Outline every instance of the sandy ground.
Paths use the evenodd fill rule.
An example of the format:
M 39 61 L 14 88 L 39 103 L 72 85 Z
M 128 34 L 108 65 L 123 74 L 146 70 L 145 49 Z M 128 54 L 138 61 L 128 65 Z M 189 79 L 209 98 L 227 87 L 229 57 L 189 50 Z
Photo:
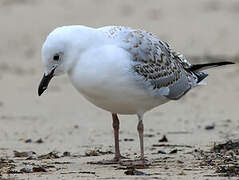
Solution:
M 207 79 L 208 86 L 199 87 L 194 89 L 178 102 L 171 102 L 155 109 L 145 115 L 145 147 L 146 155 L 152 163 L 150 167 L 139 170 L 148 174 L 150 176 L 131 176 L 125 174 L 126 168 L 119 165 L 93 165 L 86 162 L 112 158 L 113 138 L 110 113 L 104 111 L 87 102 L 72 86 L 66 76 L 56 78 L 52 81 L 48 90 L 40 99 L 37 95 L 37 89 L 43 70 L 40 59 L 41 46 L 47 34 L 56 27 L 64 25 L 81 24 L 96 27 L 107 25 L 124 25 L 136 28 L 142 28 L 154 33 L 191 59 L 191 62 L 207 62 L 217 58 L 239 61 L 239 47 L 238 43 L 239 21 L 239 2 L 235 0 L 166 1 L 120 0 L 115 1 L 105 0 L 72 1 L 56 0 L 49 1 L 45 0 L 0 0 L 0 9 L 0 101 L 0 179 L 135 179 L 226 179 L 217 173 L 218 163 L 204 163 L 208 156 L 204 155 L 216 144 L 232 139 L 237 139 L 239 134 L 239 69 L 238 65 L 214 69 L 208 71 L 210 75 Z M 121 122 L 120 144 L 122 153 L 131 159 L 135 159 L 139 153 L 139 143 L 136 128 L 137 121 L 136 116 L 120 116 Z M 32 151 L 36 153 L 34 157 L 54 151 L 58 152 L 59 159 L 53 155 L 50 159 L 38 158 L 34 160 L 26 160 L 27 157 L 14 157 L 14 150 L 21 152 Z M 44 167 L 47 172 L 19 173 L 21 168 L 30 168 L 38 166 Z M 169 142 L 160 143 L 157 141 L 165 134 Z M 97 150 L 96 156 L 88 156 L 84 153 Z M 64 151 L 70 152 L 70 156 L 62 157 Z M 210 130 L 204 129 L 208 125 L 214 127 Z M 44 143 L 35 143 L 40 137 Z M 177 153 L 169 154 L 173 149 L 177 149 Z M 31 138 L 32 142 L 26 143 L 27 139 Z M 167 154 L 162 154 L 158 151 L 163 151 Z M 106 155 L 101 154 L 106 151 Z

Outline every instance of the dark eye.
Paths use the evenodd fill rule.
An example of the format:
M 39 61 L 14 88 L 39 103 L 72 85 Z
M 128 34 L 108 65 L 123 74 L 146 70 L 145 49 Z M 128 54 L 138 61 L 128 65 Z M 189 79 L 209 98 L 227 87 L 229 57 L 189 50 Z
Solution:
M 53 56 L 53 60 L 56 61 L 58 61 L 60 57 L 57 53 L 56 55 Z

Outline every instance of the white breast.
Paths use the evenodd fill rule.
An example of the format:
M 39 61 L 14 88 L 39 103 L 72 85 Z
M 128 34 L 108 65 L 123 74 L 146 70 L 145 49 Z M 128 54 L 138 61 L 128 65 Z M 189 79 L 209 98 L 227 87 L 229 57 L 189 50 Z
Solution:
M 139 112 L 144 112 L 149 110 L 163 103 L 168 101 L 164 98 L 160 99 L 152 96 L 144 89 L 139 87 L 134 80 L 133 74 L 131 71 L 131 65 L 130 56 L 127 52 L 122 49 L 115 46 L 108 46 L 110 45 L 97 48 L 91 49 L 81 55 L 77 63 L 69 74 L 71 80 L 74 86 L 91 102 L 97 106 L 108 111 L 121 114 L 135 114 Z

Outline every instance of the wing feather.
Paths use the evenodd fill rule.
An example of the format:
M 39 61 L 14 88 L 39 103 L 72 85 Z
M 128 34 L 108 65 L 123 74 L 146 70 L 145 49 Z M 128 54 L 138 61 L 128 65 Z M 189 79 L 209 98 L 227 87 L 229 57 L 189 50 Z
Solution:
M 131 55 L 132 63 L 132 69 L 137 75 L 141 77 L 141 83 L 144 83 L 146 88 L 152 90 L 156 93 L 163 95 L 170 99 L 178 99 L 188 92 L 196 83 L 196 78 L 194 74 L 186 70 L 188 68 L 192 65 L 185 59 L 183 55 L 172 50 L 169 45 L 165 42 L 160 40 L 150 33 L 142 30 L 135 30 L 127 27 L 113 26 L 102 29 L 104 30 L 111 39 L 115 39 L 119 46 L 127 51 Z

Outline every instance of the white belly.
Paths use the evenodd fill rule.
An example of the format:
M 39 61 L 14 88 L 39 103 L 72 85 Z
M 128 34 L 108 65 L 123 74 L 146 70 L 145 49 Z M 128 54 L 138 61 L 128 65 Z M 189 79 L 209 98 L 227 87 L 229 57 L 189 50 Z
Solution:
M 139 87 L 134 80 L 133 74 L 130 70 L 129 55 L 121 49 L 109 46 L 104 47 L 104 51 L 109 53 L 101 53 L 103 49 L 92 50 L 82 55 L 78 62 L 74 68 L 69 74 L 71 80 L 73 84 L 81 94 L 91 102 L 97 106 L 101 108 L 114 113 L 125 114 L 135 114 L 141 112 L 145 112 L 168 101 L 164 98 L 160 99 L 152 96 L 144 89 Z

